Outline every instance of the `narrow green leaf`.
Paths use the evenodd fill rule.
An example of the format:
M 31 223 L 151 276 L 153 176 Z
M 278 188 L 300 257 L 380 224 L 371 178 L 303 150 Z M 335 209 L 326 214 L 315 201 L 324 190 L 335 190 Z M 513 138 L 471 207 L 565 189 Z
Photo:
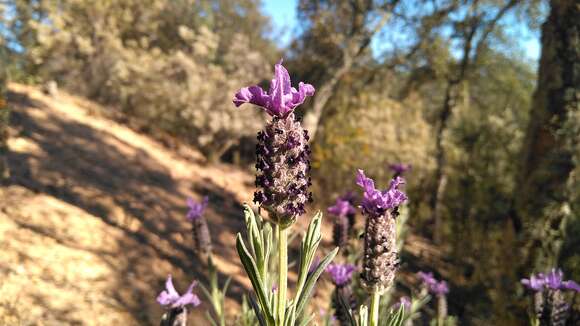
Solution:
M 314 318 L 314 314 L 311 315 L 307 318 L 303 319 L 300 323 L 299 326 L 305 326 L 309 324 L 312 320 Z
M 337 247 L 326 255 L 312 274 L 307 279 L 303 291 L 298 299 L 296 313 L 300 316 L 308 301 L 311 295 L 316 282 L 322 273 L 334 258 L 337 253 L 339 248 Z
M 236 243 L 237 251 L 246 272 L 251 282 L 255 292 L 269 324 L 274 320 L 272 312 L 268 301 L 266 291 L 263 283 L 261 279 L 258 275 L 258 270 L 256 264 L 254 260 L 248 251 L 241 237 L 240 233 L 237 234 Z

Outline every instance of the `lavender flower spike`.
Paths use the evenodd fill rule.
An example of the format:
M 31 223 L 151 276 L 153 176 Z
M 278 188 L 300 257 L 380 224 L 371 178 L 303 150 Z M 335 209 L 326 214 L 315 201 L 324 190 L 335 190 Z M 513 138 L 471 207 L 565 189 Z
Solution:
M 340 287 L 350 283 L 353 274 L 356 269 L 356 266 L 351 264 L 341 264 L 331 263 L 326 269 L 326 271 L 330 276 L 334 285 Z
M 186 217 L 192 224 L 192 228 L 193 244 L 194 250 L 197 254 L 208 255 L 211 251 L 211 239 L 209 230 L 206 219 L 203 217 L 203 213 L 208 204 L 208 198 L 209 197 L 205 196 L 201 203 L 196 203 L 190 198 L 188 198 L 187 203 L 189 207 L 189 210 Z
M 197 295 L 192 292 L 197 283 L 196 281 L 192 282 L 185 293 L 181 295 L 177 292 L 173 284 L 171 275 L 169 275 L 166 282 L 166 289 L 161 292 L 158 296 L 156 301 L 161 305 L 173 309 L 179 309 L 183 308 L 188 305 L 192 305 L 194 307 L 198 306 L 201 302 Z
M 308 84 L 300 83 L 298 91 L 290 86 L 290 78 L 287 71 L 280 62 L 275 67 L 275 75 L 267 94 L 257 86 L 243 88 L 235 95 L 234 102 L 237 107 L 244 103 L 250 103 L 263 107 L 273 118 L 257 136 L 256 154 L 257 158 L 256 166 L 257 172 L 255 184 L 259 188 L 254 195 L 254 201 L 269 212 L 273 222 L 285 228 L 292 224 L 296 218 L 305 212 L 305 204 L 313 198 L 307 188 L 312 184 L 308 175 L 310 168 L 310 149 L 307 143 L 309 139 L 308 133 L 295 118 L 293 111 L 298 105 L 303 103 L 306 97 L 314 95 L 314 88 Z
M 447 294 L 449 290 L 446 280 L 439 281 L 434 277 L 432 273 L 426 273 L 421 271 L 417 273 L 422 281 L 423 285 L 429 292 L 435 295 L 440 296 Z
M 284 118 L 288 116 L 298 105 L 302 104 L 307 96 L 313 96 L 315 90 L 312 85 L 300 82 L 297 90 L 291 86 L 291 81 L 287 70 L 282 65 L 282 59 L 275 67 L 275 74 L 270 84 L 268 94 L 260 87 L 256 85 L 240 89 L 234 96 L 233 103 L 238 107 L 245 103 L 250 103 L 261 107 L 269 114 L 274 117 Z
M 367 218 L 365 228 L 364 244 L 363 269 L 361 276 L 362 285 L 369 293 L 382 295 L 385 291 L 393 285 L 396 272 L 398 268 L 398 257 L 396 229 L 396 208 L 407 199 L 406 195 L 397 188 L 405 181 L 399 177 L 392 180 L 389 189 L 382 191 L 377 190 L 372 179 L 366 177 L 362 170 L 358 170 L 357 179 L 357 184 L 363 188 L 364 196 L 361 204 L 364 214 Z

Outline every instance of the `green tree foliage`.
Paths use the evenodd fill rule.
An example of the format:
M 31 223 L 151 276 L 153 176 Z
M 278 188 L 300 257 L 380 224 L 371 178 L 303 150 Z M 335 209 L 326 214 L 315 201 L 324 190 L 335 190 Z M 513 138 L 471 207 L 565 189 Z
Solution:
M 172 1 L 153 0 L 139 1 L 95 1 L 72 0 L 36 2 L 11 0 L 15 14 L 10 23 L 12 34 L 25 49 L 24 55 L 46 81 L 53 79 L 66 88 L 107 104 L 117 106 L 131 116 L 139 118 L 143 125 L 152 126 L 181 137 L 194 144 L 211 158 L 217 158 L 243 136 L 253 134 L 260 124 L 261 119 L 257 110 L 234 111 L 230 97 L 240 85 L 255 83 L 269 74 L 268 57 L 274 49 L 263 37 L 269 21 L 258 12 L 258 2 L 249 0 L 238 2 L 227 0 L 203 1 L 186 0 Z M 33 9 L 43 14 L 30 13 Z

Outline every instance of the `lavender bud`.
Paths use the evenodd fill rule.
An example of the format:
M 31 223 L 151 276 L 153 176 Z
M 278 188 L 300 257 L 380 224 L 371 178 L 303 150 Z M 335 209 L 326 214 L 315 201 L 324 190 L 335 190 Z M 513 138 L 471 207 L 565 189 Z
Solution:
M 334 316 L 336 320 L 340 326 L 350 326 L 350 320 L 349 315 L 352 310 L 356 308 L 356 301 L 353 295 L 352 287 L 348 284 L 340 287 L 336 287 L 333 293 L 332 298 L 332 303 L 334 310 Z
M 311 193 L 307 190 L 311 182 L 307 176 L 310 167 L 309 154 L 309 147 L 300 122 L 296 121 L 292 112 L 287 117 L 283 118 L 274 117 L 271 121 L 259 135 L 257 149 L 258 172 L 256 178 L 256 186 L 262 189 L 255 192 L 254 198 L 261 206 L 271 213 L 273 221 L 283 226 L 291 225 L 296 218 L 305 213 L 305 205 L 311 197 Z
M 392 180 L 389 189 L 382 191 L 376 189 L 373 180 L 365 176 L 363 171 L 359 169 L 356 183 L 364 189 L 364 197 L 362 202 L 363 214 L 367 217 L 365 229 L 364 244 L 363 269 L 361 276 L 362 286 L 370 293 L 377 293 L 382 294 L 393 285 L 398 266 L 398 255 L 396 231 L 396 208 L 407 199 L 406 195 L 398 189 L 399 185 L 404 183 L 403 179 L 399 177 Z
M 447 318 L 448 313 L 447 300 L 445 295 L 443 294 L 439 294 L 441 295 L 437 295 L 437 312 L 438 320 L 443 321 Z
M 568 303 L 566 303 L 563 293 L 559 290 L 550 290 L 548 303 L 550 306 L 550 326 L 565 326 L 569 315 L 569 309 L 570 307 Z

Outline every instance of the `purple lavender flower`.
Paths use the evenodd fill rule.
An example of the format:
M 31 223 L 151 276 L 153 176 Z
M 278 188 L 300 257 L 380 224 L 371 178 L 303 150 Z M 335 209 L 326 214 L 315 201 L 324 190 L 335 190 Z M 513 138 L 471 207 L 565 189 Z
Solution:
M 440 296 L 447 294 L 449 291 L 447 283 L 445 280 L 439 281 L 435 278 L 431 272 L 427 273 L 421 271 L 416 274 L 421 278 L 424 285 L 428 291 L 435 295 Z
M 196 281 L 192 282 L 185 293 L 181 295 L 177 292 L 173 284 L 171 275 L 169 275 L 166 282 L 166 289 L 161 292 L 157 298 L 157 302 L 161 305 L 173 309 L 180 309 L 188 305 L 192 305 L 194 307 L 198 306 L 201 302 L 197 295 L 192 292 L 197 283 Z
M 349 264 L 339 264 L 333 263 L 327 266 L 326 271 L 330 276 L 332 280 L 333 284 L 339 287 L 343 286 L 347 284 L 352 280 L 352 276 L 355 270 L 356 270 L 356 266 Z
M 392 180 L 389 188 L 382 191 L 376 189 L 373 180 L 366 177 L 363 170 L 358 170 L 356 183 L 364 189 L 364 196 L 361 204 L 364 211 L 369 214 L 380 215 L 389 209 L 393 209 L 397 207 L 407 200 L 407 196 L 397 188 L 406 181 L 401 177 L 397 177 Z
M 394 305 L 393 303 L 392 309 L 395 310 L 399 310 L 401 306 L 403 306 L 405 311 L 410 311 L 411 307 L 411 300 L 406 296 L 402 296 Z
M 389 165 L 390 169 L 395 173 L 395 177 L 396 176 L 402 175 L 405 172 L 411 170 L 412 166 L 409 164 L 399 163 L 396 163 Z
M 350 202 L 339 198 L 339 199 L 336 200 L 335 205 L 328 208 L 328 212 L 336 216 L 345 216 L 345 218 L 348 214 L 352 214 L 356 212 L 355 208 L 350 204 Z
M 202 201 L 203 202 L 198 203 L 193 200 L 192 198 L 188 198 L 187 201 L 187 205 L 189 206 L 189 210 L 186 216 L 188 220 L 193 221 L 193 220 L 201 218 L 208 204 L 208 198 L 209 197 L 205 196 Z
M 250 103 L 260 106 L 266 110 L 273 118 L 257 136 L 258 140 L 256 148 L 257 159 L 256 166 L 257 172 L 255 184 L 259 188 L 254 195 L 254 201 L 267 210 L 274 222 L 285 227 L 293 223 L 298 216 L 304 214 L 306 201 L 312 201 L 312 193 L 308 191 L 311 181 L 308 175 L 310 168 L 310 149 L 307 143 L 309 139 L 308 133 L 295 118 L 293 111 L 297 106 L 303 103 L 306 97 L 314 95 L 314 89 L 311 84 L 300 83 L 298 91 L 291 87 L 291 82 L 287 71 L 280 62 L 275 67 L 275 75 L 267 95 L 259 86 L 254 86 L 243 88 L 235 94 L 234 103 L 237 107 L 245 103 Z
M 299 105 L 302 104 L 307 96 L 313 96 L 315 90 L 312 85 L 300 82 L 297 90 L 291 86 L 291 81 L 287 70 L 282 65 L 282 59 L 275 67 L 275 72 L 274 79 L 272 79 L 268 93 L 258 86 L 251 86 L 240 89 L 235 95 L 233 102 L 237 107 L 245 103 L 250 103 L 261 107 L 269 114 L 274 117 L 285 118 Z
M 562 282 L 562 289 L 570 290 L 575 291 L 580 293 L 580 284 L 576 283 L 575 281 L 569 280 L 567 281 Z

